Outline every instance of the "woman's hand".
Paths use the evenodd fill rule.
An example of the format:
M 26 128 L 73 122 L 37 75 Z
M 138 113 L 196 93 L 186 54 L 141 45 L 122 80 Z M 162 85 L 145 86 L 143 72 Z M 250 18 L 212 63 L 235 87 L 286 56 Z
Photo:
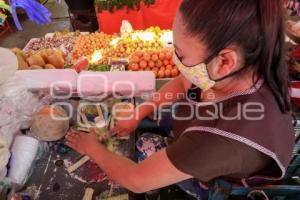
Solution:
M 73 132 L 68 132 L 66 136 L 67 141 L 66 144 L 67 145 L 79 153 L 83 155 L 89 155 L 92 150 L 96 147 L 100 145 L 100 144 L 97 137 L 96 136 L 93 132 L 89 133 Z
M 115 127 L 111 130 L 112 133 L 116 133 L 119 137 L 123 137 L 131 135 L 129 134 L 136 130 L 140 122 L 140 120 L 134 118 L 134 117 L 128 120 L 118 120 Z

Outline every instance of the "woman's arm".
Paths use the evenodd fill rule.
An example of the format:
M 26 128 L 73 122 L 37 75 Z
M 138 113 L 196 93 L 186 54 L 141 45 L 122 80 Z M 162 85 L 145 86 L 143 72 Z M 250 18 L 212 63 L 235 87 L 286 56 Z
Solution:
M 181 75 L 168 83 L 162 88 L 148 101 L 138 106 L 137 107 L 134 112 L 131 119 L 127 120 L 118 120 L 116 127 L 112 131 L 116 133 L 120 136 L 124 136 L 128 135 L 136 129 L 138 125 L 145 117 L 149 116 L 159 109 L 164 105 L 170 105 L 175 102 L 184 97 L 186 91 L 191 87 L 191 83 Z
M 129 190 L 136 193 L 141 193 L 155 189 L 161 188 L 193 177 L 177 170 L 169 160 L 165 150 L 156 153 L 144 161 L 138 164 L 124 157 L 115 154 L 109 151 L 102 145 L 98 144 L 96 137 L 92 134 L 86 134 L 79 133 L 75 134 L 68 134 L 67 137 L 68 140 L 67 145 L 81 153 L 86 154 L 97 163 L 100 167 L 110 178 Z
M 140 105 L 136 108 L 136 113 L 139 114 L 139 118 L 142 119 L 152 114 L 155 110 L 159 109 L 162 104 L 170 104 L 175 102 L 181 99 L 186 92 L 191 86 L 191 84 L 184 76 L 180 75 L 180 76 L 176 78 L 168 83 L 157 92 L 149 101 L 144 103 Z

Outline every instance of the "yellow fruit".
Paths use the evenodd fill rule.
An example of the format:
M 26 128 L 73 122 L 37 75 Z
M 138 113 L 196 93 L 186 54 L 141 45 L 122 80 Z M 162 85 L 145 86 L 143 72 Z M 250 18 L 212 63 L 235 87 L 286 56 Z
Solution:
M 28 64 L 21 54 L 18 52 L 17 51 L 16 56 L 18 60 L 18 69 L 20 70 L 24 70 L 29 69 L 29 65 Z
M 54 66 L 55 68 L 59 68 L 60 69 L 64 68 L 65 61 L 64 60 L 60 53 L 56 52 L 54 54 L 48 57 L 48 64 L 50 64 Z
M 10 50 L 12 51 L 16 54 L 20 54 L 18 55 L 22 56 L 23 59 L 26 59 L 26 55 L 25 54 L 21 49 L 17 48 L 14 48 Z
M 36 54 L 31 56 L 27 59 L 27 63 L 28 62 L 30 66 L 36 65 L 37 66 L 44 66 L 45 64 L 44 60 L 43 59 L 40 55 Z

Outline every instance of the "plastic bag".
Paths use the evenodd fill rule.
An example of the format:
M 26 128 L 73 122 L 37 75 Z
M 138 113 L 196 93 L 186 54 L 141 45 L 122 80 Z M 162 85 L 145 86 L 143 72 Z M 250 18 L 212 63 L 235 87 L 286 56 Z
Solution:
M 4 152 L 6 147 L 10 147 L 16 135 L 20 133 L 20 129 L 27 129 L 30 127 L 32 118 L 35 113 L 43 106 L 51 103 L 51 98 L 47 95 L 35 95 L 26 89 L 25 82 L 19 77 L 14 74 L 17 68 L 17 61 L 16 57 L 10 50 L 6 49 L 0 48 L 0 53 L 2 58 L 5 58 L 0 60 L 0 136 L 1 140 L 0 144 L 0 148 L 3 147 Z M 5 174 L 6 170 L 6 166 L 8 161 L 3 153 L 3 160 L 0 160 L 1 163 L 0 170 L 1 175 Z
M 9 147 L 7 145 L 5 140 L 3 139 L 5 138 L 0 137 L 0 179 L 5 177 L 7 174 L 6 162 L 7 163 L 8 163 L 10 156 Z
M 30 92 L 29 92 L 25 86 L 25 82 L 20 78 L 17 76 L 13 76 L 3 84 L 1 85 L 0 86 L 0 94 L 10 101 L 11 102 L 4 101 L 3 103 L 9 104 L 13 104 L 13 106 L 8 107 L 7 105 L 5 111 L 7 112 L 11 111 L 15 108 L 17 116 L 16 115 L 15 117 L 13 112 L 9 112 L 11 113 L 10 121 L 14 116 L 14 120 L 15 120 L 19 121 L 22 127 L 22 129 L 28 129 L 30 125 L 30 122 L 34 113 L 42 107 L 45 103 L 49 103 L 50 102 L 45 102 L 36 97 Z M 5 117 L 3 115 L 0 111 L 0 119 Z
M 8 79 L 14 75 L 18 68 L 18 62 L 17 58 L 13 52 L 7 49 L 3 48 L 0 47 L 0 53 L 1 57 L 0 62 L 0 85 L 7 81 Z
M 39 25 L 42 25 L 47 24 L 51 22 L 51 14 L 48 9 L 41 4 L 39 3 L 35 0 L 12 0 L 11 3 L 12 11 L 12 15 L 17 28 L 20 32 L 22 29 L 22 27 L 19 21 L 16 10 L 18 9 L 16 8 L 23 8 L 31 21 Z
M 9 11 L 10 13 L 11 11 L 11 7 L 2 0 L 0 0 L 0 9 L 4 9 Z

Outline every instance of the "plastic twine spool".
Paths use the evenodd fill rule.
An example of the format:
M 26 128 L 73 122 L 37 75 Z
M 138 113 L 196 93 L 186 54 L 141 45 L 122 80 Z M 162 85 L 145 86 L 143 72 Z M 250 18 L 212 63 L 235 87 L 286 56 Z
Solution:
M 10 162 L 10 167 L 8 175 L 9 179 L 10 178 L 16 183 L 21 185 L 25 184 L 26 181 L 31 172 L 32 166 L 37 156 L 39 149 L 39 141 L 36 139 L 28 136 L 22 135 L 20 135 L 16 137 L 11 150 L 12 156 Z

